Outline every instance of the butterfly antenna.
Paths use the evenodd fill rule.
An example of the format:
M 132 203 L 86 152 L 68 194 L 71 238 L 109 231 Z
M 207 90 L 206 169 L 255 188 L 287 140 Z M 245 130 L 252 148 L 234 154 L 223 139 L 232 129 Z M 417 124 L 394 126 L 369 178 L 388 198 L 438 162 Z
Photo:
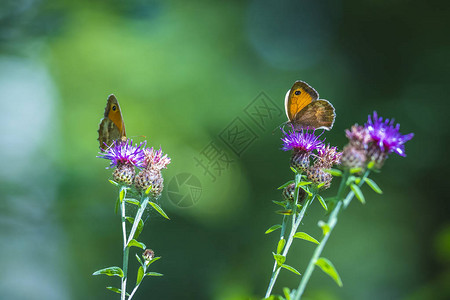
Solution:
M 277 129 L 282 129 L 282 127 L 284 132 L 284 126 L 290 122 L 288 121 L 287 121 L 283 123 L 273 129 L 272 134 L 273 136 L 275 132 Z

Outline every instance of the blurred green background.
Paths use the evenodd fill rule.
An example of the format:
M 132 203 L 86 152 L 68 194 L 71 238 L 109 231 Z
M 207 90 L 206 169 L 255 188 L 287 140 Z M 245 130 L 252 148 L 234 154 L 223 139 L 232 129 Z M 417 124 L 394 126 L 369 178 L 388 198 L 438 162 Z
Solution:
M 166 189 L 159 203 L 171 217 L 170 222 L 151 211 L 141 239 L 163 259 L 153 265 L 153 271 L 164 273 L 164 277 L 144 279 L 135 299 L 258 299 L 264 295 L 270 276 L 278 233 L 266 236 L 263 231 L 282 220 L 271 200 L 281 200 L 277 187 L 293 177 L 289 167 L 290 153 L 281 151 L 280 131 L 271 131 L 286 119 L 283 106 L 285 93 L 296 79 L 306 80 L 336 107 L 337 117 L 333 130 L 324 134 L 327 141 L 342 148 L 346 142 L 344 130 L 355 123 L 363 124 L 372 110 L 401 123 L 401 133 L 415 132 L 415 138 L 406 144 L 406 159 L 392 154 L 380 174 L 372 176 L 384 191 L 382 197 L 366 189 L 366 206 L 355 201 L 343 214 L 323 254 L 335 264 L 345 285 L 341 289 L 319 269 L 315 271 L 306 292 L 307 299 L 449 299 L 450 228 L 444 169 L 448 170 L 448 108 L 450 2 L 444 1 L 194 1 L 94 0 L 88 1 L 8 0 L 0 2 L 0 81 L 2 161 L 0 191 L 0 291 L 3 299 L 119 299 L 104 286 L 119 286 L 119 278 L 91 276 L 96 269 L 121 264 L 121 237 L 119 217 L 113 213 L 117 190 L 107 182 L 112 177 L 106 160 L 98 159 L 97 127 L 109 94 L 114 93 L 120 101 L 128 136 L 164 150 L 173 160 L 164 172 Z M 237 156 L 224 141 L 227 130 L 237 122 L 247 125 L 253 136 Z M 180 206 L 168 192 L 186 195 L 194 191 L 185 185 L 177 192 L 175 178 L 182 173 L 198 179 L 195 203 Z M 312 244 L 297 240 L 286 262 L 303 272 L 314 248 Z M 228 161 L 224 170 L 204 169 L 196 162 L 213 144 Z M 316 202 L 304 222 L 303 230 L 320 238 L 317 221 L 324 218 L 324 211 Z M 300 278 L 284 270 L 273 292 L 280 294 L 282 287 L 297 287 Z M 260 100 L 272 104 L 263 125 L 250 117 Z M 132 259 L 130 282 L 134 282 L 135 263 Z M 336 184 L 325 194 L 331 196 L 336 190 Z

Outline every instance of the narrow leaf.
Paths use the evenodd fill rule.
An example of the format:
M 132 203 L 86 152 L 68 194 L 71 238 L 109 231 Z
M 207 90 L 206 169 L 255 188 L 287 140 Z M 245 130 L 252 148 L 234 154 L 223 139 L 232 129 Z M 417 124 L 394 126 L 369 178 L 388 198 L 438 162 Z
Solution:
M 151 185 L 146 189 L 145 194 L 148 195 L 150 193 L 153 187 Z
M 105 288 L 116 293 L 121 294 L 121 289 L 113 287 L 107 287 Z M 128 296 L 130 296 L 130 294 L 126 292 L 125 294 Z
M 92 275 L 100 275 L 102 274 L 110 276 L 118 276 L 122 278 L 123 276 L 123 272 L 121 268 L 120 267 L 112 266 L 114 267 L 110 267 L 99 270 L 93 273 Z
M 363 194 L 360 188 L 355 184 L 351 184 L 350 188 L 354 193 L 358 200 L 363 204 L 365 204 L 365 199 Z
M 328 275 L 338 284 L 338 286 L 342 287 L 343 285 L 340 277 L 332 263 L 328 259 L 324 258 L 319 258 L 316 262 L 315 264 L 318 266 Z
M 356 177 L 352 175 L 350 176 L 349 176 L 346 182 L 346 184 L 347 186 L 355 182 Z
M 373 180 L 369 178 L 365 178 L 365 182 L 372 188 L 372 190 L 379 194 L 382 194 L 383 193 L 381 189 L 379 187 Z
M 286 208 L 286 202 L 282 201 L 277 201 L 273 200 L 272 202 L 285 208 Z
M 163 274 L 155 272 L 148 272 L 144 274 L 146 275 L 144 276 L 163 276 Z
M 143 265 L 143 263 L 141 259 L 138 254 L 135 254 L 136 258 L 140 264 L 142 267 Z
M 320 203 L 325 210 L 328 211 L 328 208 L 326 203 L 322 196 L 318 195 L 316 195 Z
M 277 254 L 280 254 L 284 247 L 286 243 L 286 240 L 283 238 L 281 238 L 278 243 L 277 248 Z
M 136 282 L 136 286 L 138 286 L 141 282 L 144 277 L 144 270 L 142 266 L 140 266 L 138 270 Z
M 127 247 L 131 247 L 134 246 L 142 249 L 145 250 L 146 248 L 145 244 L 141 242 L 139 242 L 134 239 L 133 239 L 128 243 Z
M 150 205 L 156 210 L 164 217 L 167 219 L 170 219 L 160 206 L 159 207 L 156 203 L 152 202 L 149 202 Z
M 154 257 L 151 261 L 147 262 L 147 267 L 156 261 L 159 261 L 157 260 L 161 259 L 161 257 Z
M 319 189 L 325 185 L 325 183 L 323 182 L 321 183 L 318 185 L 317 184 L 317 189 Z
M 292 215 L 292 210 L 290 209 L 286 209 L 288 210 L 281 210 L 275 211 L 275 213 L 283 215 Z
M 319 242 L 315 239 L 306 233 L 304 232 L 297 232 L 296 234 L 295 232 L 294 238 L 297 238 L 312 242 L 316 244 L 319 244 Z
M 296 174 L 298 173 L 296 169 L 292 167 L 289 168 Z
M 265 234 L 266 234 L 270 233 L 276 230 L 281 228 L 282 226 L 278 224 L 272 226 L 267 230 L 266 230 Z
M 138 200 L 131 198 L 125 198 L 124 201 L 128 203 L 136 205 L 136 206 L 140 206 L 140 202 Z
M 281 266 L 281 267 L 286 269 L 298 275 L 301 275 L 296 269 L 288 265 L 284 264 L 282 265 Z
M 300 188 L 302 188 L 308 195 L 309 196 L 310 196 L 311 198 L 312 194 L 308 189 L 307 187 L 300 186 Z
M 125 194 L 125 189 L 121 189 L 119 194 L 119 198 L 120 202 L 122 202 L 124 198 Z
M 318 226 L 322 228 L 323 232 L 323 235 L 326 235 L 330 230 L 330 228 L 328 224 L 322 221 L 319 221 L 318 224 Z
M 285 287 L 284 286 L 283 291 L 284 295 L 286 300 L 291 300 L 290 293 L 291 292 L 289 288 Z
M 293 183 L 295 183 L 295 181 L 293 180 L 291 180 L 285 183 L 276 189 L 283 189 L 289 185 Z
M 312 184 L 312 182 L 308 181 L 300 181 L 297 186 L 304 186 Z
M 109 180 L 110 183 L 116 186 L 120 185 L 119 184 L 112 180 Z
M 117 214 L 119 209 L 120 204 L 120 200 L 118 198 L 115 205 L 115 214 Z
M 330 174 L 335 177 L 339 177 L 342 176 L 342 171 L 341 171 L 337 169 L 325 169 L 324 171 Z
M 286 259 L 286 257 L 282 255 L 278 254 L 272 253 L 278 265 L 279 266 L 283 265 Z
M 368 165 L 367 164 L 367 168 L 371 170 L 372 169 L 373 169 L 375 165 L 375 161 L 370 161 Z
M 351 175 L 352 174 L 360 173 L 363 169 L 360 167 L 354 167 L 356 168 L 351 168 L 350 171 Z

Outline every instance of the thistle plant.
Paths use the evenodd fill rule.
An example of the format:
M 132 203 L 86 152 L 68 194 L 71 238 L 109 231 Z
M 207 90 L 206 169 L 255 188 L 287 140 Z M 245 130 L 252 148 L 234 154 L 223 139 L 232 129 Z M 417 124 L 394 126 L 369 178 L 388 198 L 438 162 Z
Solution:
M 265 298 L 300 300 L 316 266 L 326 273 L 342 288 L 342 281 L 336 269 L 330 260 L 320 256 L 333 230 L 337 224 L 339 213 L 348 206 L 355 196 L 363 204 L 365 204 L 365 198 L 361 188 L 365 182 L 376 193 L 382 194 L 382 191 L 373 179 L 369 178 L 371 172 L 378 173 L 391 153 L 395 153 L 403 157 L 406 156 L 404 146 L 406 142 L 413 138 L 413 133 L 403 135 L 399 132 L 400 124 L 394 124 L 394 120 L 384 119 L 374 112 L 372 116 L 369 115 L 367 123 L 363 126 L 356 124 L 346 131 L 346 135 L 349 141 L 342 153 L 330 146 L 316 148 L 315 161 L 312 166 L 306 167 L 309 163 L 304 157 L 300 160 L 304 161 L 302 170 L 294 167 L 292 162 L 298 162 L 299 158 L 291 160 L 291 165 L 296 177 L 296 181 L 290 181 L 281 187 L 284 188 L 283 195 L 290 195 L 292 204 L 286 201 L 276 203 L 285 207 L 282 225 L 272 226 L 266 233 L 281 228 L 281 234 L 276 253 L 274 253 L 275 265 Z M 297 288 L 291 291 L 287 288 L 283 288 L 284 296 L 271 296 L 272 289 L 281 268 L 290 270 L 300 276 L 297 270 L 284 264 L 292 235 L 315 243 L 316 247 Z M 296 232 L 299 222 L 314 198 L 318 198 L 328 214 L 327 222 L 319 221 L 318 225 L 322 230 L 322 237 L 320 242 L 303 232 Z M 340 177 L 340 185 L 336 196 L 325 199 L 318 193 L 329 186 L 332 177 Z M 285 218 L 289 218 L 293 220 L 287 243 L 283 242 L 285 233 Z M 282 149 L 287 150 L 286 143 L 291 140 L 287 134 L 283 140 L 285 145 Z M 332 164 L 340 165 L 340 169 L 332 169 Z M 299 136 L 304 133 L 297 132 L 289 134 Z M 296 151 L 294 147 L 294 156 Z M 306 176 L 300 173 L 306 173 Z
M 115 266 L 106 268 L 96 271 L 93 275 L 104 274 L 110 276 L 117 276 L 121 278 L 121 288 L 109 287 L 106 288 L 121 295 L 121 300 L 132 299 L 145 276 L 163 276 L 156 272 L 148 272 L 150 265 L 161 258 L 155 256 L 153 250 L 147 249 L 145 244 L 138 241 L 139 235 L 143 232 L 144 225 L 143 214 L 149 205 L 165 218 L 169 219 L 167 215 L 157 203 L 163 189 L 163 178 L 161 172 L 170 162 L 170 158 L 163 153 L 161 149 L 146 148 L 146 142 L 133 145 L 133 140 L 117 140 L 97 157 L 110 160 L 109 168 L 113 168 L 113 180 L 109 181 L 118 188 L 118 198 L 116 202 L 116 213 L 120 210 L 122 234 L 123 238 L 123 257 L 122 268 Z M 136 282 L 131 294 L 127 294 L 128 265 L 131 246 L 144 250 L 141 260 L 139 255 L 135 254 L 139 266 L 136 277 Z M 132 227 L 127 231 L 127 223 Z M 135 211 L 134 215 L 129 214 Z

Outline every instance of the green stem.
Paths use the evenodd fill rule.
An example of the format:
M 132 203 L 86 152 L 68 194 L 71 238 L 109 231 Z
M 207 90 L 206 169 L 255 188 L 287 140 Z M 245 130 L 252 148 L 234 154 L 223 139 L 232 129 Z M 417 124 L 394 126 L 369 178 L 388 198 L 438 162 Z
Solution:
M 286 257 L 287 255 L 298 227 L 300 224 L 305 214 L 307 209 L 313 201 L 315 197 L 315 194 L 310 198 L 306 200 L 298 216 L 296 218 L 296 212 L 298 200 L 298 194 L 300 187 L 296 187 L 294 195 L 294 201 L 293 210 L 291 218 L 292 222 L 291 226 L 291 230 L 289 234 L 288 239 L 284 248 L 282 255 Z M 268 288 L 265 295 L 265 298 L 268 298 L 270 295 L 281 269 L 278 265 L 276 261 L 275 261 L 271 278 Z M 280 239 L 284 238 L 285 229 L 287 221 L 287 217 L 286 219 L 284 215 L 282 229 L 282 233 Z M 301 179 L 301 174 L 296 174 L 296 185 Z
M 139 223 L 146 208 L 149 202 L 149 198 L 148 196 L 144 196 L 144 198 L 137 212 L 128 238 L 127 243 L 128 244 L 133 238 Z
M 128 251 L 126 235 L 126 219 L 125 206 L 125 202 L 124 200 L 126 196 L 126 193 L 127 189 L 123 187 L 122 187 L 119 192 L 119 196 L 122 191 L 123 190 L 125 194 L 124 195 L 123 199 L 121 201 L 121 220 L 122 224 L 123 242 L 124 246 L 123 247 L 123 272 L 124 274 L 121 280 L 121 300 L 125 300 L 126 290 L 127 273 L 128 265 Z
M 300 300 L 302 295 L 311 276 L 314 269 L 315 265 L 321 254 L 332 231 L 336 225 L 338 220 L 338 215 L 342 207 L 346 207 L 350 203 L 354 196 L 353 191 L 350 191 L 344 199 L 340 198 L 347 184 L 346 184 L 349 174 L 348 170 L 344 172 L 338 193 L 338 202 L 331 213 L 329 217 L 328 222 L 329 229 L 327 233 L 325 233 L 320 243 L 316 248 L 311 259 L 296 291 L 296 293 L 293 298 L 295 300 Z M 362 186 L 370 172 L 370 170 L 367 170 L 358 185 L 358 186 Z

